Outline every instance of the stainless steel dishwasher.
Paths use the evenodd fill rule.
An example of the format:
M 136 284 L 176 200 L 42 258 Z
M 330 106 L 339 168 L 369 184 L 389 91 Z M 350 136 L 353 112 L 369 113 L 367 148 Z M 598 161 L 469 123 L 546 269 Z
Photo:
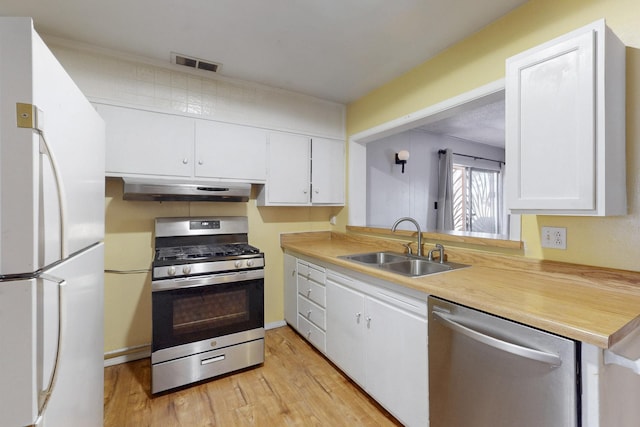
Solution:
M 430 427 L 579 427 L 580 401 L 578 364 L 579 346 L 577 342 L 440 299 L 429 297 L 428 351 L 429 365 L 429 399 Z

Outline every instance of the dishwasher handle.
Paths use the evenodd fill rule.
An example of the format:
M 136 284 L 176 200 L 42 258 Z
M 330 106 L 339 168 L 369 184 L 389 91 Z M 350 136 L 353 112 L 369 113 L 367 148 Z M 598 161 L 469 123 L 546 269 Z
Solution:
M 436 311 L 432 311 L 433 316 L 438 320 L 442 321 L 443 325 L 474 340 L 502 351 L 507 352 L 522 357 L 551 365 L 555 367 L 561 366 L 562 360 L 558 355 L 534 349 L 505 341 L 489 336 L 461 324 L 453 320 L 452 316 Z

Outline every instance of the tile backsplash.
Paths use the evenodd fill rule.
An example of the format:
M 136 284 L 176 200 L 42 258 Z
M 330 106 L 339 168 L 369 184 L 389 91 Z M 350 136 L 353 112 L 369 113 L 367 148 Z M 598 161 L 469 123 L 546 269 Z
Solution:
M 80 88 L 90 100 L 105 102 L 179 114 L 198 116 L 202 118 L 332 138 L 345 139 L 345 105 L 309 96 L 254 83 L 226 78 L 210 78 L 174 69 L 172 63 L 164 67 L 100 52 L 95 52 L 54 41 L 47 44 Z

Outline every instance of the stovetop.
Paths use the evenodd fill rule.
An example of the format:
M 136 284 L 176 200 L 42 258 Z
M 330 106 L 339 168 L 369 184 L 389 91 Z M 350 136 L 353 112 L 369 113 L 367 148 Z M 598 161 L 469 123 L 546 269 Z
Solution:
M 193 277 L 198 278 L 204 275 L 221 273 L 227 275 L 234 272 L 240 273 L 264 268 L 264 254 L 258 249 L 248 244 L 248 223 L 246 217 L 176 217 L 172 218 L 156 218 L 155 256 L 153 262 L 153 272 L 152 279 L 156 280 Z
M 221 245 L 215 244 L 207 244 L 183 246 L 179 246 L 156 248 L 155 261 L 168 261 L 177 260 L 181 261 L 196 260 L 214 260 L 218 257 L 223 257 L 258 254 L 260 253 L 259 249 L 245 243 L 237 243 L 233 244 L 225 244 Z

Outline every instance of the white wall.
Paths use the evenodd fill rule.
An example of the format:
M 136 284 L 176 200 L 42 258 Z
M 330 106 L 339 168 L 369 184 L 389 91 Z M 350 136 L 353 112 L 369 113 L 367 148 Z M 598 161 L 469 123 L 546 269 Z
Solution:
M 411 130 L 375 141 L 366 145 L 367 201 L 367 226 L 389 228 L 397 218 L 409 216 L 417 220 L 423 230 L 435 230 L 436 218 L 434 203 L 437 199 L 438 161 L 438 150 L 449 148 L 455 153 L 471 155 L 504 161 L 504 149 L 417 130 Z M 410 158 L 405 166 L 405 173 L 401 174 L 401 166 L 395 164 L 395 153 L 401 150 L 409 150 Z M 413 225 L 404 222 L 398 227 L 411 230 Z

